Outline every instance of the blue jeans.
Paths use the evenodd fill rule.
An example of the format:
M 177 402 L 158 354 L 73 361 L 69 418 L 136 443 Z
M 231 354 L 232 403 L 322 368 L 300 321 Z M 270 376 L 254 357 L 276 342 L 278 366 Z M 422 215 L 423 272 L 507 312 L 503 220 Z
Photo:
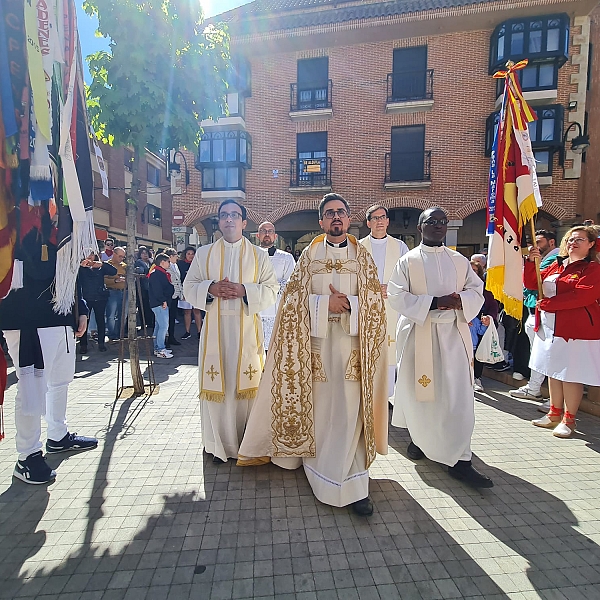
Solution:
M 165 340 L 168 333 L 169 317 L 169 309 L 160 306 L 152 308 L 155 317 L 154 338 L 155 336 L 154 345 L 154 349 L 160 351 L 165 350 Z
M 106 327 L 108 336 L 110 340 L 118 340 L 120 337 L 120 333 L 122 306 L 123 290 L 110 289 L 109 292 L 109 296 L 106 308 Z

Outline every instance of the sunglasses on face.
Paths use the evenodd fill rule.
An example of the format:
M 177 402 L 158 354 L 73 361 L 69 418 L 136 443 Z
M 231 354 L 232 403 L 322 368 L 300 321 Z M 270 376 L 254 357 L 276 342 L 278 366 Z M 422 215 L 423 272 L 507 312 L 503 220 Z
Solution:
M 440 225 L 447 225 L 449 221 L 446 217 L 441 219 L 428 219 L 424 221 L 424 224 L 433 226 Z

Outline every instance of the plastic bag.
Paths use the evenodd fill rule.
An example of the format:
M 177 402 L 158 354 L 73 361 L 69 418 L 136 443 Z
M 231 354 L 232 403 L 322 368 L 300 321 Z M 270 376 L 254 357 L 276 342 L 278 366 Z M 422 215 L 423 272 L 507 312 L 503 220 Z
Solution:
M 482 337 L 475 354 L 475 358 L 482 363 L 493 364 L 501 362 L 504 360 L 504 355 L 500 346 L 498 333 L 493 320 L 490 318 L 490 324 Z

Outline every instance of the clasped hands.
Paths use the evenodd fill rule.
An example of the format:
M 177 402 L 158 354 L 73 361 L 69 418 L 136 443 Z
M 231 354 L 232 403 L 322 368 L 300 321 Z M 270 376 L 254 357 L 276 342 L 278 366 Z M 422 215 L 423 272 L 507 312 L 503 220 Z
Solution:
M 239 298 L 243 298 L 246 294 L 245 288 L 242 284 L 230 282 L 226 276 L 223 280 L 214 282 L 209 286 L 208 291 L 212 296 L 226 300 Z
M 455 292 L 451 293 L 451 294 L 437 298 L 437 309 L 442 310 L 462 310 L 462 302 L 461 298 L 459 294 Z
M 329 313 L 340 314 L 350 312 L 350 303 L 346 294 L 340 292 L 336 290 L 334 286 L 330 284 L 329 286 L 331 293 L 329 300 Z

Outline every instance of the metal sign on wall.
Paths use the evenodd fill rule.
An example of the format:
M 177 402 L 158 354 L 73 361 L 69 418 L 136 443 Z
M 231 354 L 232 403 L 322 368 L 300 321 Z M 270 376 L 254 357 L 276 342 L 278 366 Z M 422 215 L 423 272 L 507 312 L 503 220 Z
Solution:
M 303 171 L 306 173 L 321 173 L 321 159 L 304 159 Z

